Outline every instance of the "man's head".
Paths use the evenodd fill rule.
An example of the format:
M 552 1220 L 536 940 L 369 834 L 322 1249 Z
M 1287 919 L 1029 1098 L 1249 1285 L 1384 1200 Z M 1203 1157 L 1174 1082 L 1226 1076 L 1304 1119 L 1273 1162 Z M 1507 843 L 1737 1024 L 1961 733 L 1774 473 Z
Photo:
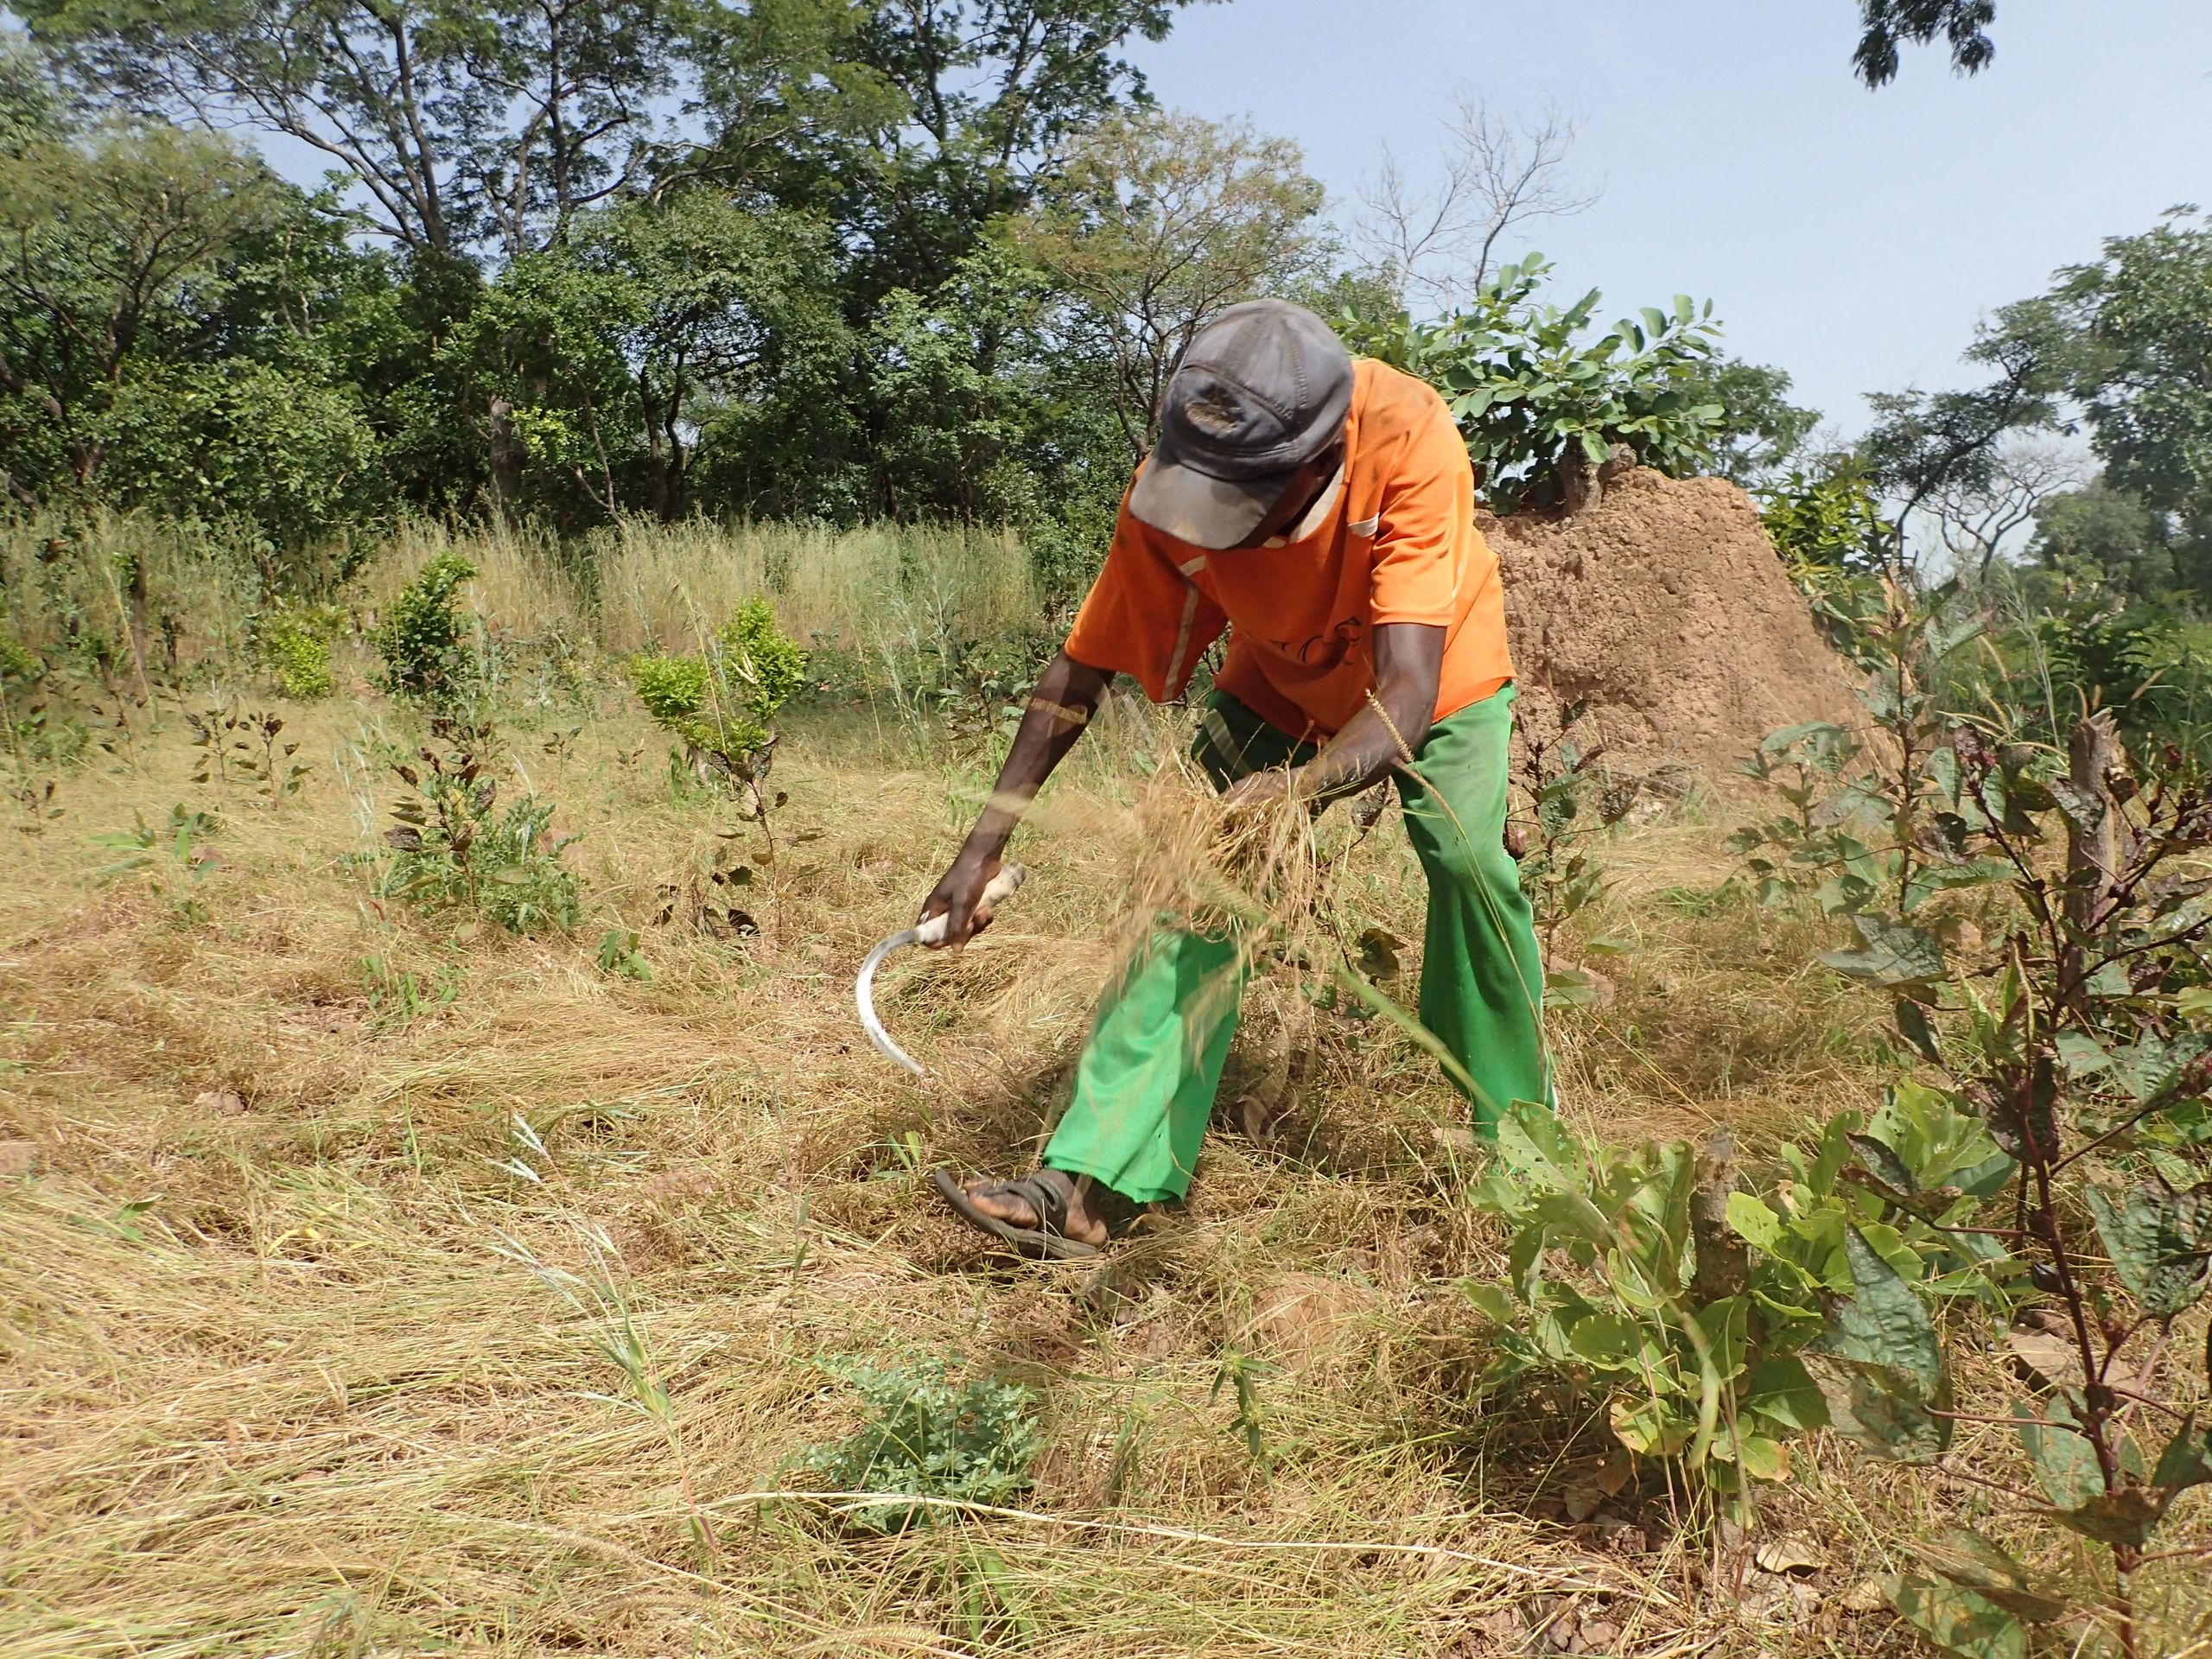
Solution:
M 1302 480 L 1309 486 L 1341 442 L 1352 393 L 1352 361 L 1332 330 L 1314 313 L 1283 301 L 1258 301 L 1230 308 L 1198 335 L 1178 365 L 1163 399 L 1160 442 L 1129 497 L 1129 510 L 1138 519 L 1192 546 L 1217 550 L 1237 547 L 1302 501 L 1291 499 Z

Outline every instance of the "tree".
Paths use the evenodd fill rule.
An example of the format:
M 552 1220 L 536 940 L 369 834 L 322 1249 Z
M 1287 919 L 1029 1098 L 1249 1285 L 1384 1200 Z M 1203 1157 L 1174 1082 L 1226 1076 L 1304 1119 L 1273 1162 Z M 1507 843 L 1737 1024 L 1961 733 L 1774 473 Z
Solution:
M 721 178 L 765 179 L 784 206 L 826 212 L 856 251 L 850 279 L 856 315 L 896 288 L 925 294 L 948 279 L 995 220 L 1023 209 L 1071 146 L 1099 119 L 1145 98 L 1143 77 L 1121 54 L 1129 39 L 1162 40 L 1184 0 L 774 0 L 769 17 L 745 26 L 748 40 L 786 54 L 767 73 L 707 73 L 705 106 L 715 130 L 696 164 Z M 763 134 L 774 134 L 791 161 L 764 158 Z
M 1997 461 L 2005 441 L 2017 434 L 2048 428 L 2057 419 L 2062 371 L 2045 309 L 2032 302 L 2007 308 L 1967 353 L 1968 360 L 1995 367 L 1998 377 L 1984 387 L 1962 391 L 1882 393 L 1869 397 L 1877 419 L 1859 447 L 1870 478 L 1895 509 L 1888 522 L 1887 564 L 1900 579 L 1910 573 L 1916 562 L 1912 537 L 1917 516 L 1941 499 L 1965 500 L 1997 488 Z
M 1821 418 L 1819 411 L 1789 404 L 1792 378 L 1783 369 L 1719 355 L 1697 365 L 1703 389 L 1697 401 L 1719 405 L 1724 412 L 1709 471 L 1749 490 L 1774 480 L 1790 467 Z
M 678 517 L 689 505 L 687 442 L 698 429 L 702 403 L 773 403 L 784 391 L 783 366 L 793 358 L 818 355 L 838 342 L 843 327 L 836 307 L 834 252 L 826 227 L 794 213 L 748 213 L 713 191 L 691 188 L 658 202 L 633 202 L 588 215 L 579 223 L 569 257 L 576 267 L 620 284 L 632 297 L 608 314 L 613 339 L 631 377 L 644 448 L 645 506 L 666 520 Z
M 926 296 L 903 289 L 892 293 L 869 335 L 872 439 L 875 487 L 884 511 L 909 518 L 944 511 L 963 518 L 1027 517 L 1034 513 L 1037 478 L 1028 445 L 1039 389 L 1033 380 L 1044 353 L 1034 346 L 1049 301 L 1036 275 L 988 245 L 967 258 L 947 283 Z
M 1257 136 L 1249 126 L 1147 112 L 1109 119 L 1082 141 L 1057 175 L 1046 201 L 1012 224 L 1010 245 L 1077 301 L 1068 326 L 1078 353 L 1110 365 L 1110 399 L 1133 464 L 1149 448 L 1154 416 L 1174 365 L 1200 327 L 1227 305 L 1264 295 L 1279 294 L 1319 273 L 1328 250 L 1316 226 L 1325 193 L 1305 172 L 1296 145 Z
M 2173 521 L 2195 550 L 2191 575 L 2198 605 L 2212 609 L 2212 221 L 2183 207 L 2149 232 L 2107 239 L 2101 262 L 2063 273 L 2054 297 L 2078 347 L 2069 362 L 2069 390 L 2079 400 L 2110 484 Z
M 134 366 L 175 323 L 171 312 L 189 306 L 192 283 L 215 276 L 224 253 L 283 211 L 288 188 L 257 162 L 219 139 L 162 126 L 114 123 L 82 132 L 55 127 L 13 144 L 0 162 L 0 390 L 8 398 L 11 491 L 23 500 L 59 482 L 82 492 L 96 484 L 111 435 L 110 419 L 130 392 Z
M 1586 212 L 1598 197 L 1576 192 L 1565 180 L 1564 168 L 1578 132 L 1577 123 L 1554 106 L 1534 117 L 1513 118 L 1494 110 L 1464 86 L 1455 92 L 1452 111 L 1442 120 L 1441 177 L 1432 189 L 1415 187 L 1398 157 L 1384 146 L 1376 176 L 1361 182 L 1353 242 L 1401 308 L 1417 302 L 1439 312 L 1448 311 L 1484 285 L 1505 236 L 1520 226 Z
M 1539 255 L 1500 268 L 1474 296 L 1469 309 L 1436 321 L 1416 322 L 1403 312 L 1382 321 L 1348 317 L 1341 324 L 1350 346 L 1427 380 L 1444 397 L 1462 431 L 1486 500 L 1499 513 L 1555 504 L 1580 512 L 1600 490 L 1616 446 L 1627 446 L 1640 463 L 1678 477 L 1706 469 L 1727 411 L 1706 397 L 1719 331 L 1709 301 L 1701 308 L 1688 296 L 1675 296 L 1671 310 L 1649 307 L 1597 334 L 1601 293 L 1594 289 L 1564 308 L 1541 297 L 1553 268 Z
M 134 110 L 159 110 L 213 130 L 238 127 L 288 137 L 320 152 L 352 181 L 363 223 L 404 246 L 452 257 L 480 240 L 496 240 L 510 255 L 548 245 L 578 209 L 620 188 L 652 130 L 654 101 L 674 90 L 677 8 L 668 0 L 28 0 L 20 9 L 38 39 L 67 50 L 88 92 Z
M 2049 435 L 2015 434 L 1993 445 L 1986 468 L 1970 469 L 1941 486 L 1928 504 L 1938 539 L 1958 570 L 1971 569 L 1978 578 L 1986 578 L 1997 558 L 2037 523 L 2049 502 L 2082 486 L 2092 467 L 2078 448 Z
M 2177 579 L 2164 522 L 2137 499 L 2099 479 L 2054 496 L 2042 503 L 2036 517 L 2036 535 L 2029 552 L 2036 563 L 2050 570 L 2084 574 L 2136 601 L 2158 601 L 2174 591 Z
M 1977 73 L 1994 58 L 1995 48 L 1986 31 L 1995 20 L 1995 0 L 1859 0 L 1863 31 L 1853 58 L 1856 73 L 1869 88 L 1878 88 L 1894 80 L 1899 70 L 1901 45 L 1927 45 L 1942 35 L 1948 45 L 1955 71 L 1965 76 Z

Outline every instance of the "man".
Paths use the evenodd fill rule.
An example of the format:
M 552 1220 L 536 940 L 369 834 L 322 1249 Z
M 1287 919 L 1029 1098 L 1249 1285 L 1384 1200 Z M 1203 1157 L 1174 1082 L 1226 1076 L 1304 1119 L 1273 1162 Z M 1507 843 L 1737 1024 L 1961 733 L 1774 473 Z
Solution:
M 1160 442 L 1126 494 L 1108 558 L 1060 653 L 1036 684 L 991 801 L 921 914 L 949 914 L 945 944 L 957 946 L 975 931 L 977 903 L 1024 809 L 1088 725 L 1115 673 L 1128 673 L 1155 702 L 1180 696 L 1200 655 L 1227 629 L 1230 641 L 1193 753 L 1230 800 L 1261 806 L 1284 797 L 1317 810 L 1394 773 L 1409 833 L 1430 885 L 1420 1016 L 1465 1070 L 1478 1130 L 1489 1131 L 1512 1100 L 1551 1101 L 1548 1058 L 1541 1032 L 1541 964 L 1528 907 L 1503 843 L 1512 685 L 1497 560 L 1475 527 L 1472 468 L 1446 406 L 1429 386 L 1376 361 L 1354 361 L 1320 318 L 1288 302 L 1262 301 L 1232 308 L 1198 336 L 1177 367 L 1163 402 Z M 1072 1100 L 1034 1173 L 1015 1180 L 937 1184 L 970 1223 L 1033 1255 L 1087 1255 L 1108 1240 L 1109 1218 L 1185 1195 L 1235 1027 L 1243 970 L 1233 940 L 1166 931 L 1123 969 L 1103 1001 L 1079 1061 Z

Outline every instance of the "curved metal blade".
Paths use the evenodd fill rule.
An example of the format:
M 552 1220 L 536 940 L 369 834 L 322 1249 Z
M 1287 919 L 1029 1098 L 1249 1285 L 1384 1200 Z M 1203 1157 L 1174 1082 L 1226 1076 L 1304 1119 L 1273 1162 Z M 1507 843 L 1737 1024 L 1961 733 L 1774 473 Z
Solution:
M 918 1076 L 925 1075 L 923 1067 L 906 1053 L 887 1034 L 875 1013 L 873 1001 L 874 980 L 879 967 L 893 952 L 918 942 L 918 929 L 910 928 L 882 940 L 866 957 L 856 978 L 855 991 L 856 1010 L 869 1039 L 882 1054 Z

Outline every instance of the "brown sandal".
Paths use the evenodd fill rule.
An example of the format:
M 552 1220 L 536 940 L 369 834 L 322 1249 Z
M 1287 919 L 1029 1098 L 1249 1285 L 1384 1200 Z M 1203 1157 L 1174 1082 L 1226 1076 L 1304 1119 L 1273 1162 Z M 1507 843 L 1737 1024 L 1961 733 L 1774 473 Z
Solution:
M 988 1214 L 976 1205 L 973 1196 L 944 1169 L 931 1173 L 937 1191 L 963 1220 L 1028 1258 L 1038 1260 L 1083 1260 L 1100 1255 L 1098 1247 L 1065 1237 L 1060 1230 L 1065 1225 L 1067 1198 L 1056 1185 L 1034 1176 L 985 1184 L 980 1190 L 984 1196 L 1013 1198 L 1029 1205 L 1040 1219 L 1041 1226 L 1024 1229 Z

